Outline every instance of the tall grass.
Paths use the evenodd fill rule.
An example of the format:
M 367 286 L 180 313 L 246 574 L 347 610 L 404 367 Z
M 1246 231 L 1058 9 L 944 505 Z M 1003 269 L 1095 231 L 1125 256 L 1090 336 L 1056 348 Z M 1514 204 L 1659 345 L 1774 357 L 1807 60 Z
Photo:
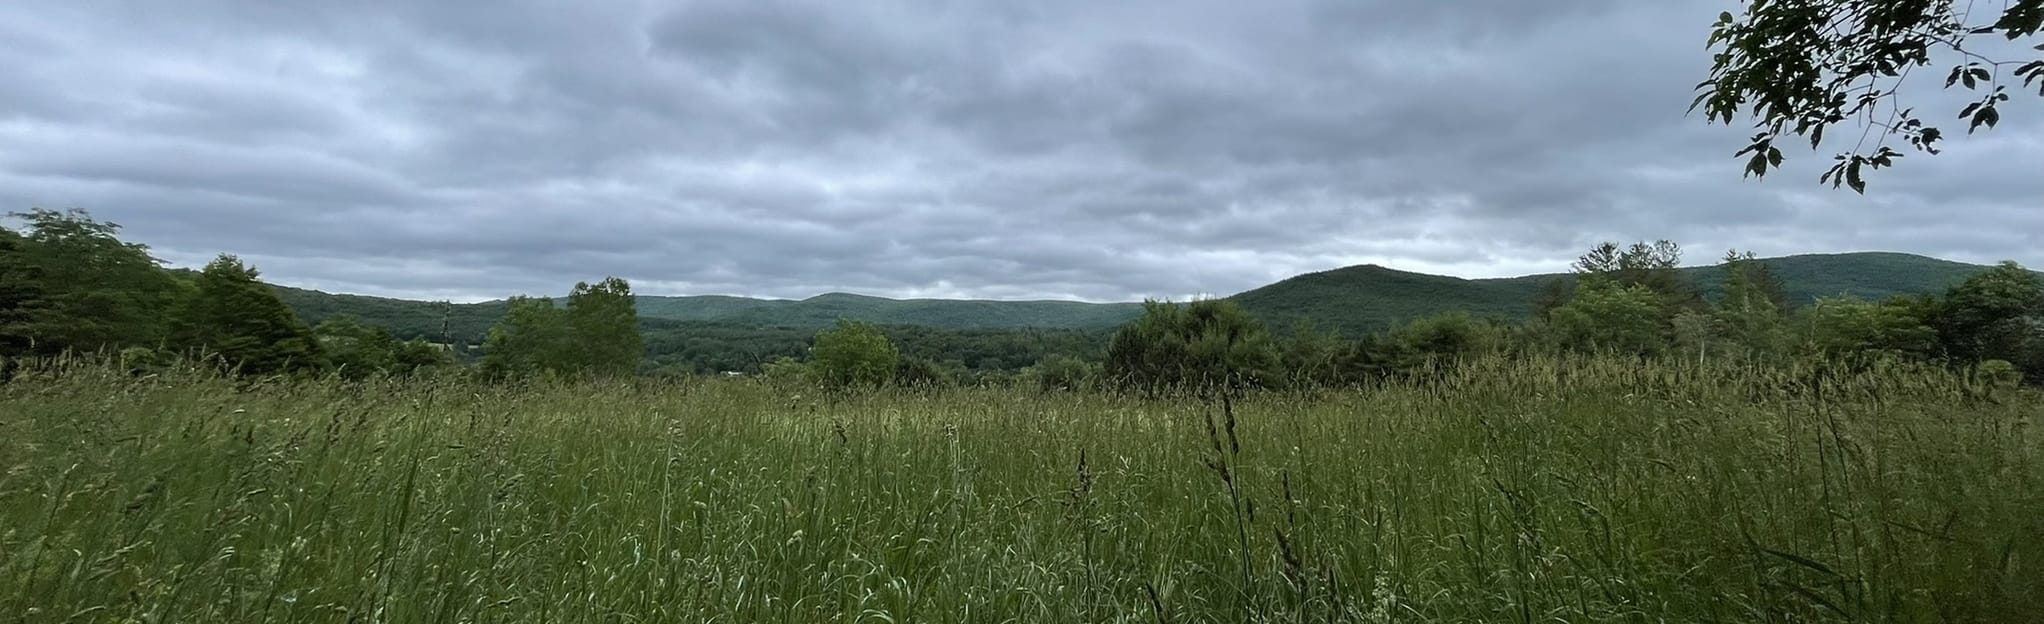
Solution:
M 0 621 L 36 622 L 1082 622 L 2012 622 L 2044 614 L 2044 449 L 2029 429 L 2040 404 L 1936 369 L 1878 369 L 1845 376 L 1810 370 L 1592 359 L 1478 362 L 1437 381 L 1358 392 L 1257 396 L 1225 406 L 1014 390 L 821 396 L 741 382 L 468 384 L 456 381 L 244 383 L 183 371 L 139 379 L 101 366 L 24 372 L 0 393 Z

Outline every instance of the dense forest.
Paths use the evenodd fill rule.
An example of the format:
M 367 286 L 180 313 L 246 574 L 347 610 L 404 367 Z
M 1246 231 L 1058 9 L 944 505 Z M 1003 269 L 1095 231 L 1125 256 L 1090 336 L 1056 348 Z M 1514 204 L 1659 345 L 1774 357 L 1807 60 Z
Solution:
M 225 254 L 199 271 L 168 270 L 142 246 L 119 239 L 118 228 L 80 211 L 16 213 L 22 228 L 0 230 L 0 355 L 15 358 L 81 353 L 115 354 L 139 368 L 195 358 L 247 374 L 334 372 L 353 377 L 463 366 L 485 377 L 755 374 L 855 384 L 939 385 L 1004 383 L 1022 379 L 1045 388 L 1115 387 L 1153 392 L 1196 387 L 1288 387 L 1362 384 L 1437 372 L 1461 360 L 1491 354 L 1616 353 L 1652 357 L 1940 362 L 2010 379 L 2044 380 L 2044 279 L 2013 263 L 1981 268 L 1896 254 L 1859 254 L 1878 263 L 1871 269 L 1820 255 L 1785 264 L 1733 253 L 1711 268 L 1682 267 L 1682 248 L 1671 242 L 1602 245 L 1584 254 L 1565 275 L 1499 280 L 1460 280 L 1363 267 L 1306 275 L 1227 299 L 1144 304 L 1120 327 L 973 327 L 1038 317 L 1058 309 L 1089 310 L 1081 325 L 1120 313 L 1118 307 L 1026 301 L 1012 311 L 974 301 L 958 307 L 870 298 L 827 297 L 774 304 L 720 297 L 723 309 L 800 308 L 795 320 L 774 326 L 728 320 L 656 318 L 622 278 L 577 284 L 564 299 L 521 297 L 475 305 L 331 295 L 264 284 L 256 268 Z M 876 323 L 848 312 L 827 325 L 812 319 L 817 303 L 893 309 L 879 319 L 948 314 L 950 327 Z M 1818 287 L 1898 293 L 1882 299 L 1818 296 Z M 675 312 L 680 298 L 656 298 Z M 1410 319 L 1385 327 L 1385 316 Z

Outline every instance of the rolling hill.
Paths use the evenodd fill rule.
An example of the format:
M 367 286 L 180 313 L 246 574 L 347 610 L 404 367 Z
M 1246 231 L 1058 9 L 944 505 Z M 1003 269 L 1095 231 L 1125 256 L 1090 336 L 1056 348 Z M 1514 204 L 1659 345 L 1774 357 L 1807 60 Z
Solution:
M 681 320 L 721 321 L 765 326 L 824 327 L 843 317 L 885 325 L 927 326 L 954 329 L 990 329 L 1031 327 L 1091 329 L 1117 326 L 1141 314 L 1139 303 L 1091 303 L 1068 301 L 1011 301 L 927 299 L 892 299 L 844 293 L 829 293 L 801 300 L 754 299 L 721 296 L 699 297 L 641 296 L 637 303 L 643 316 Z
M 1531 314 L 1531 303 L 1544 283 L 1569 277 L 1562 273 L 1486 279 L 1467 279 L 1402 271 L 1374 265 L 1362 265 L 1300 275 L 1230 297 L 1279 330 L 1309 320 L 1318 328 L 1348 334 L 1371 331 L 1439 312 L 1461 310 L 1482 317 L 1521 319 Z M 724 296 L 639 296 L 638 309 L 643 318 L 713 322 L 735 326 L 775 327 L 814 331 L 843 318 L 889 325 L 978 330 L 1028 328 L 1098 329 L 1116 326 L 1140 315 L 1140 304 L 1057 301 L 1012 301 L 885 298 L 832 292 L 802 300 L 766 299 Z M 1792 301 L 1803 304 L 1824 296 L 1847 294 L 1871 299 L 1941 291 L 1986 267 L 1907 254 L 1867 252 L 1802 255 L 1764 259 L 1782 277 Z M 505 310 L 504 301 L 454 304 L 338 294 L 276 286 L 283 299 L 311 324 L 345 313 L 407 337 L 448 338 L 478 344 Z M 1708 297 L 1722 289 L 1722 272 L 1714 266 L 1684 268 Z
M 1470 279 L 1405 272 L 1374 265 L 1360 265 L 1298 276 L 1232 296 L 1248 311 L 1280 330 L 1300 321 L 1312 321 L 1317 328 L 1349 334 L 1372 331 L 1439 312 L 1460 310 L 1479 317 L 1519 320 L 1531 315 L 1534 296 L 1550 281 L 1571 279 L 1568 274 L 1546 274 L 1506 278 Z M 1781 278 L 1791 303 L 1806 305 L 1821 297 L 1847 295 L 1868 299 L 1939 292 L 1988 267 L 1902 253 L 1862 252 L 1858 253 L 1798 255 L 1763 259 Z M 1717 265 L 1682 268 L 1707 298 L 1715 299 L 1723 289 L 1724 275 Z
M 1100 329 L 1115 327 L 1140 315 L 1141 305 L 1136 303 L 1091 303 L 1068 301 L 1017 301 L 918 299 L 901 300 L 842 293 L 832 293 L 801 300 L 764 299 L 724 296 L 638 296 L 636 302 L 640 316 L 650 319 L 715 322 L 724 325 L 790 328 L 815 331 L 844 318 L 879 324 L 965 330 L 1033 328 Z M 401 337 L 446 338 L 465 343 L 480 343 L 507 308 L 504 301 L 458 304 L 330 293 L 275 285 L 282 299 L 312 325 L 344 313 L 389 329 Z

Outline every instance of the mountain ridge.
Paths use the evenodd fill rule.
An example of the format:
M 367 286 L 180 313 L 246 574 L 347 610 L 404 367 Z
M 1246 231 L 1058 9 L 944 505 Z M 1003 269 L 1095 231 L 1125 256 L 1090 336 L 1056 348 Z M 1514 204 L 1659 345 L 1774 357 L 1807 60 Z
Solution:
M 1510 277 L 1468 278 L 1412 272 L 1371 263 L 1304 273 L 1228 296 L 1278 330 L 1306 320 L 1321 329 L 1353 334 L 1455 309 L 1478 316 L 1515 320 L 1530 316 L 1532 300 L 1546 282 L 1570 277 L 1565 272 Z M 821 328 L 844 318 L 886 325 L 909 325 L 956 329 L 1098 329 L 1115 327 L 1140 315 L 1141 303 L 1043 299 L 1021 300 L 916 298 L 899 299 L 832 290 L 803 299 L 758 298 L 727 295 L 638 295 L 639 314 L 646 318 L 774 327 Z M 1781 275 L 1792 301 L 1801 306 L 1820 296 L 1847 295 L 1876 299 L 1897 295 L 1939 292 L 1987 266 L 1897 252 L 1850 252 L 1794 255 L 1760 259 Z M 298 314 L 312 324 L 340 314 L 351 314 L 407 337 L 443 337 L 477 343 L 506 308 L 506 300 L 458 304 L 336 293 L 273 285 Z M 1722 289 L 1722 276 L 1717 264 L 1682 268 L 1709 298 Z

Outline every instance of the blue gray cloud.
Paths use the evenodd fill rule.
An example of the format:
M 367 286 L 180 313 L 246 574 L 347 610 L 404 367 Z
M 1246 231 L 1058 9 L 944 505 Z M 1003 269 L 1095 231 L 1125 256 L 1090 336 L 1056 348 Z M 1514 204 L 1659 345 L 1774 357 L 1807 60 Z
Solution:
M 1706 27 L 1730 2 L 1509 1 L 1039 2 L 753 0 L 451 3 L 411 0 L 148 3 L 82 0 L 0 8 L 0 61 L 16 78 L 0 85 L 0 207 L 85 207 L 182 265 L 228 250 L 256 262 L 274 281 L 343 292 L 465 299 L 558 292 L 574 281 L 619 274 L 649 293 L 802 297 L 833 290 L 885 295 L 1108 300 L 1231 293 L 1293 274 L 1364 262 L 1475 277 L 1557 270 L 1599 239 L 1675 238 L 1702 262 L 1733 246 L 1768 254 L 1880 249 L 2043 266 L 2044 122 L 2014 110 L 2002 128 L 1882 175 L 1866 198 L 1815 185 L 1827 154 L 1807 151 L 1766 181 L 1742 180 L 1734 152 L 1746 129 L 1706 125 L 1685 108 L 1707 65 Z

